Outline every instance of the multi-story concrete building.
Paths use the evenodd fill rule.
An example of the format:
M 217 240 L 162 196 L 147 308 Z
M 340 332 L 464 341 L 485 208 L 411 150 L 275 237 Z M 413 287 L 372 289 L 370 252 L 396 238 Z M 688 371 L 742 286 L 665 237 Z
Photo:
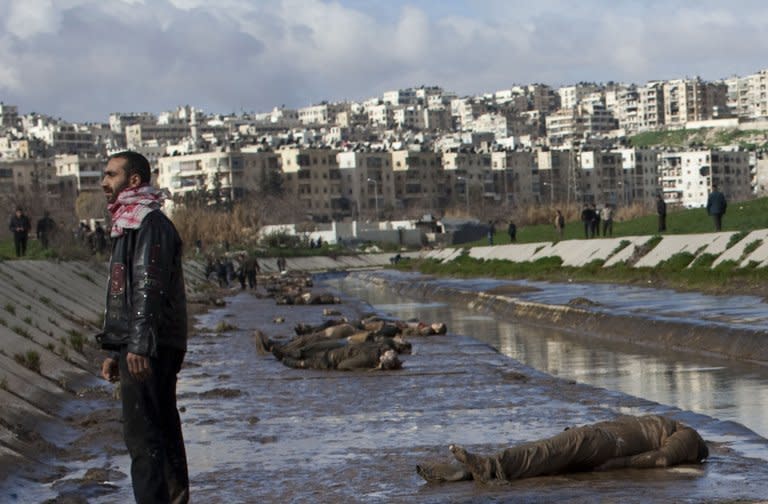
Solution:
M 511 206 L 524 206 L 539 202 L 540 198 L 540 185 L 537 153 L 529 151 L 503 150 L 491 152 L 491 171 L 493 179 L 493 198 Z M 484 194 L 489 193 L 491 188 L 486 180 L 484 187 Z
M 628 205 L 639 203 L 647 205 L 653 205 L 656 195 L 660 193 L 659 176 L 660 151 L 653 149 L 626 148 L 628 149 L 616 149 L 612 151 L 621 155 L 623 175 L 620 182 L 623 194 L 621 200 Z
M 339 169 L 341 173 L 344 195 L 350 200 L 356 203 L 355 215 L 372 217 L 377 215 L 381 216 L 383 212 L 391 212 L 395 206 L 395 187 L 391 153 L 387 151 L 345 151 L 338 153 L 337 157 Z
M 626 196 L 623 185 L 622 155 L 618 153 L 599 151 L 580 151 L 578 169 L 576 173 L 577 201 L 586 202 L 593 202 L 599 205 L 606 203 L 619 206 L 626 205 Z
M 561 87 L 556 90 L 559 97 L 560 103 L 559 108 L 564 109 L 570 109 L 575 107 L 581 103 L 582 99 L 586 96 L 600 91 L 602 89 L 597 84 L 589 83 L 583 83 L 575 85 Z
M 293 197 L 298 209 L 313 220 L 319 221 L 338 220 L 353 214 L 352 201 L 345 194 L 343 181 L 337 158 L 338 151 L 333 149 L 284 147 L 277 152 L 280 157 L 286 192 Z
M 727 89 L 725 84 L 706 82 L 697 77 L 696 79 L 678 79 L 666 81 L 663 85 L 664 115 L 665 124 L 669 126 L 683 126 L 688 122 L 701 121 L 728 116 L 727 97 Z
M 9 128 L 16 127 L 19 121 L 18 110 L 17 106 L 4 104 L 3 102 L 0 102 L 0 127 L 5 127 Z
M 157 164 L 158 169 L 157 186 L 168 190 L 172 197 L 178 199 L 186 194 L 204 189 L 211 190 L 218 186 L 221 192 L 221 197 L 234 201 L 247 197 L 264 189 L 264 185 L 272 175 L 279 175 L 279 156 L 272 151 L 250 152 L 217 151 L 174 156 L 159 157 Z
M 94 140 L 93 134 L 87 126 L 49 122 L 39 119 L 34 126 L 29 127 L 28 132 L 31 137 L 39 139 L 47 145 L 53 153 L 60 154 L 88 154 L 92 155 L 96 154 L 96 146 Z
M 544 149 L 536 151 L 538 171 L 540 183 L 540 191 L 541 201 L 551 204 L 564 203 L 570 202 L 569 191 L 575 202 L 575 197 L 571 189 L 571 182 L 575 183 L 576 156 L 573 150 Z
M 384 92 L 382 99 L 384 103 L 395 106 L 398 105 L 412 105 L 417 103 L 417 90 L 413 87 L 404 89 L 388 91 Z
M 663 82 L 649 82 L 642 86 L 638 87 L 638 109 L 637 114 L 638 130 L 641 131 L 657 129 L 665 124 L 665 111 L 663 87 Z
M 99 156 L 89 156 L 74 154 L 64 154 L 62 155 L 56 155 L 54 159 L 55 173 L 57 177 L 72 177 L 75 182 L 77 192 L 102 192 L 101 181 L 103 175 L 103 169 L 106 163 L 105 157 Z
M 425 109 L 420 105 L 412 105 L 408 106 L 403 106 L 395 107 L 393 111 L 393 121 L 395 125 L 403 129 L 416 130 L 421 130 L 425 128 L 424 119 L 424 113 Z
M 298 118 L 300 123 L 306 125 L 324 125 L 337 123 L 337 114 L 341 112 L 348 112 L 351 104 L 344 102 L 338 103 L 323 103 L 298 109 Z
M 750 159 L 750 153 L 741 151 L 701 150 L 661 154 L 659 173 L 659 182 L 663 191 L 665 201 L 669 204 L 689 208 L 705 206 L 713 185 L 717 185 L 730 201 L 747 200 L 753 192 Z
M 395 196 L 397 207 L 414 214 L 421 214 L 434 211 L 444 206 L 446 191 L 440 155 L 434 152 L 419 152 L 407 150 L 392 151 L 392 167 L 394 178 Z
M 768 117 L 768 70 L 762 70 L 754 74 L 743 77 L 736 77 L 726 80 L 725 84 L 727 88 L 728 106 L 734 114 L 741 118 L 748 119 L 755 119 Z
M 157 119 L 154 114 L 145 112 L 143 113 L 111 113 L 109 116 L 109 124 L 110 128 L 114 133 L 121 134 L 125 134 L 125 128 L 130 125 L 139 124 L 150 126 L 157 123 Z
M 551 145 L 561 145 L 567 141 L 592 135 L 610 132 L 616 128 L 617 124 L 612 114 L 606 110 L 604 105 L 600 103 L 583 103 L 571 109 L 562 109 L 547 116 L 545 120 L 547 135 Z
M 150 142 L 155 142 L 159 144 L 169 144 L 178 143 L 186 137 L 192 137 L 192 132 L 189 124 L 185 123 L 163 124 L 146 124 L 139 123 L 125 126 L 126 145 L 130 149 L 136 149 Z

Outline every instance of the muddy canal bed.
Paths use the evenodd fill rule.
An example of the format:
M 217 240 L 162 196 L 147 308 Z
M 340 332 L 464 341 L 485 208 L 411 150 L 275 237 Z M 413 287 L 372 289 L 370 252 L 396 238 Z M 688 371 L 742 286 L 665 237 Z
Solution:
M 273 301 L 243 293 L 230 298 L 228 306 L 199 317 L 200 332 L 190 341 L 189 366 L 181 375 L 179 390 L 195 502 L 432 502 L 525 500 L 529 502 L 610 500 L 625 502 L 713 501 L 731 499 L 757 500 L 767 494 L 768 470 L 764 461 L 743 457 L 733 446 L 765 449 L 765 441 L 741 426 L 621 394 L 553 377 L 506 357 L 488 344 L 453 330 L 448 336 L 411 339 L 415 350 L 401 371 L 352 373 L 296 370 L 285 367 L 270 356 L 258 356 L 250 333 L 257 327 L 273 335 L 287 335 L 296 322 L 321 322 L 323 306 L 276 306 Z M 695 426 L 709 440 L 712 456 L 707 464 L 666 470 L 624 471 L 541 478 L 488 487 L 468 482 L 428 486 L 415 474 L 415 464 L 430 459 L 449 460 L 448 443 L 460 443 L 479 451 L 490 451 L 515 443 L 552 435 L 566 427 L 608 419 L 621 414 L 667 413 Z M 339 309 L 351 317 L 369 308 L 348 298 Z M 239 329 L 219 334 L 201 328 L 213 328 L 223 320 Z M 285 317 L 285 323 L 273 324 L 275 317 Z
M 258 355 L 251 332 L 258 328 L 272 336 L 288 336 L 296 322 L 320 323 L 324 306 L 277 306 L 273 300 L 233 291 L 225 306 L 198 316 L 177 390 L 189 461 L 192 501 L 210 503 L 251 502 L 408 502 L 679 502 L 758 501 L 768 495 L 768 463 L 753 455 L 768 452 L 765 440 L 739 424 L 541 372 L 506 355 L 487 342 L 471 337 L 489 333 L 489 317 L 468 314 L 449 320 L 449 335 L 412 338 L 413 354 L 405 357 L 402 371 L 331 372 L 290 369 L 269 356 Z M 668 469 L 630 470 L 535 478 L 504 485 L 483 486 L 475 483 L 427 484 L 414 472 L 417 463 L 429 460 L 450 460 L 448 444 L 459 443 L 474 451 L 487 452 L 561 432 L 566 427 L 610 419 L 619 414 L 667 414 L 697 428 L 709 443 L 711 456 L 706 464 Z M 74 502 L 111 503 L 132 502 L 128 459 L 121 444 L 101 461 L 91 459 L 85 467 L 102 467 L 108 480 L 108 491 L 95 493 L 73 481 L 82 474 L 68 476 L 44 488 L 19 490 L 16 502 L 43 502 L 33 496 L 56 494 L 56 488 L 66 488 Z M 407 311 L 424 304 L 395 298 L 384 290 L 370 305 L 359 300 L 363 295 L 345 285 L 344 304 L 333 306 L 351 318 L 373 308 L 406 317 L 419 313 L 428 320 L 441 318 L 441 304 L 427 305 L 425 311 Z M 221 332 L 215 330 L 223 321 L 233 329 Z M 555 351 L 546 360 L 557 362 Z M 341 287 L 335 279 L 329 288 Z

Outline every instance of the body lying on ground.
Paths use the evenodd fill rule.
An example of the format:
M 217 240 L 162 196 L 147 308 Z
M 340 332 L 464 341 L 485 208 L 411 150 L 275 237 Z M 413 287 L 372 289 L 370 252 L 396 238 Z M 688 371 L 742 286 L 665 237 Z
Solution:
M 297 324 L 294 330 L 298 335 L 318 332 L 336 326 L 347 324 L 361 331 L 370 331 L 379 335 L 394 336 L 398 335 L 407 336 L 423 336 L 443 334 L 447 333 L 447 326 L 441 322 L 429 324 L 422 322 L 408 322 L 397 320 L 387 319 L 376 316 L 369 316 L 359 320 L 335 319 L 328 320 L 318 325 Z
M 270 339 L 258 330 L 254 333 L 261 353 L 270 352 L 285 365 L 294 368 L 336 370 L 374 369 L 397 369 L 402 365 L 397 356 L 400 353 L 410 353 L 411 345 L 399 336 L 393 337 L 377 335 L 371 332 L 358 332 L 351 325 L 346 324 L 327 328 L 321 332 L 297 336 L 283 344 Z
M 700 463 L 708 457 L 708 448 L 697 431 L 677 421 L 660 416 L 650 415 L 640 417 L 624 416 L 614 420 L 569 429 L 552 437 L 511 447 L 488 456 L 471 453 L 456 444 L 449 447 L 459 464 L 422 464 L 417 466 L 417 473 L 428 481 L 457 481 L 473 479 L 480 482 L 495 480 L 508 481 L 536 476 L 595 470 L 605 470 L 623 468 L 656 468 L 688 463 Z

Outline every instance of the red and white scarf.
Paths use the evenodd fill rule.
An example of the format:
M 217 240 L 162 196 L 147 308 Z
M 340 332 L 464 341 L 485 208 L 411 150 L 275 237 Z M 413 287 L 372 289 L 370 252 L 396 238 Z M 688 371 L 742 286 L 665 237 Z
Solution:
M 149 185 L 143 185 L 138 187 L 125 189 L 120 192 L 115 202 L 109 204 L 108 209 L 111 215 L 112 226 L 110 236 L 113 238 L 121 236 L 125 229 L 134 229 L 139 228 L 144 218 L 151 212 L 162 207 L 165 198 L 165 194 L 159 190 Z

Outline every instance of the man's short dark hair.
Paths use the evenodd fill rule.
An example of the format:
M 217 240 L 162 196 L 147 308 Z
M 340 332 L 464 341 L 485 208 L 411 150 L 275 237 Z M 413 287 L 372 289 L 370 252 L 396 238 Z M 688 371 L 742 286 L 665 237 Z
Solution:
M 126 162 L 124 167 L 127 177 L 138 174 L 142 183 L 149 183 L 151 180 L 151 171 L 149 161 L 142 154 L 132 151 L 122 151 L 109 156 L 108 161 L 115 159 L 124 159 Z

